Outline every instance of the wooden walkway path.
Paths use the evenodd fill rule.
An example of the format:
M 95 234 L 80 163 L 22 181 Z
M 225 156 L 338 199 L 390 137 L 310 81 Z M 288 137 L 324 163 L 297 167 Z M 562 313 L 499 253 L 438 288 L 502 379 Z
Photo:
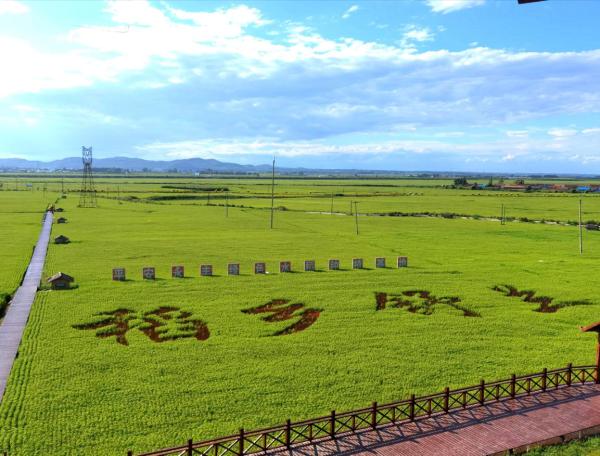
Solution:
M 289 450 L 274 451 L 270 454 L 301 456 L 323 456 L 334 455 L 386 456 L 399 455 L 422 456 L 455 456 L 515 454 L 526 451 L 528 447 L 544 444 L 559 443 L 586 435 L 600 434 L 600 385 L 587 384 L 578 386 L 567 387 L 449 413 L 400 425 L 391 425 L 377 429 L 342 435 L 334 441 L 328 440 L 312 444 L 299 445 Z
M 29 316 L 30 309 L 33 303 L 42 274 L 53 221 L 53 212 L 46 212 L 45 218 L 40 235 L 22 283 L 16 292 L 0 325 L 0 402 L 3 396 L 13 363 L 18 351 L 23 332 Z

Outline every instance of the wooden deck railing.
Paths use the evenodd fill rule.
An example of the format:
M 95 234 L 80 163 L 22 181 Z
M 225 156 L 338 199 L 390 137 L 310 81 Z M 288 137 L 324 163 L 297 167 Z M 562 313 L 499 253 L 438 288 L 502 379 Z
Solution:
M 238 434 L 194 443 L 191 439 L 186 445 L 138 454 L 138 456 L 223 456 L 234 455 L 239 456 L 261 452 L 324 439 L 334 439 L 341 434 L 379 427 L 395 423 L 409 422 L 434 415 L 519 397 L 538 392 L 588 383 L 599 383 L 599 370 L 597 366 L 574 366 L 570 364 L 566 367 L 522 376 L 513 375 L 508 379 L 491 382 L 481 381 L 479 385 L 453 390 L 446 388 L 443 392 L 418 398 L 413 395 L 409 399 L 386 404 L 379 404 L 375 402 L 369 407 L 342 413 L 332 411 L 329 415 L 293 423 L 289 420 L 283 425 L 252 431 L 241 429 Z M 133 456 L 133 452 L 129 451 L 127 456 Z

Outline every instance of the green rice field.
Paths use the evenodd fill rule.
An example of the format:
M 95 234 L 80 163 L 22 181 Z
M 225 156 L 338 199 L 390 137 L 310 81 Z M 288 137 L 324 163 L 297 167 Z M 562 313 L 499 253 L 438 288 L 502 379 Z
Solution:
M 592 364 L 594 357 L 594 336 L 581 333 L 578 327 L 600 319 L 600 276 L 595 272 L 600 258 L 600 232 L 583 231 L 584 255 L 579 254 L 578 227 L 517 220 L 577 220 L 578 199 L 583 198 L 585 220 L 600 220 L 600 195 L 489 192 L 447 189 L 448 180 L 283 179 L 277 182 L 273 230 L 269 228 L 270 188 L 268 179 L 147 178 L 98 178 L 99 208 L 78 208 L 77 178 L 65 179 L 67 198 L 58 200 L 68 223 L 53 226 L 52 237 L 63 234 L 71 239 L 70 245 L 50 245 L 44 276 L 61 271 L 75 277 L 74 289 L 56 292 L 43 286 L 36 299 L 0 410 L 0 448 L 11 455 L 125 455 L 128 449 L 141 452 L 250 429 L 366 406 L 375 400 L 381 403 L 455 387 L 572 364 Z M 31 191 L 0 190 L 1 240 L 20 239 L 0 271 L 0 288 L 11 292 L 17 285 L 39 231 L 43 207 L 60 197 L 62 180 L 37 176 Z M 507 293 L 508 287 L 547 298 L 545 306 Z M 374 215 L 394 212 L 456 214 L 453 218 Z M 502 225 L 496 220 L 502 203 L 515 220 Z M 111 281 L 111 269 L 125 267 L 127 281 Z M 143 280 L 142 267 L 156 267 L 156 280 Z M 171 278 L 171 266 L 185 266 L 185 279 Z M 266 262 L 268 274 L 254 275 L 254 262 Z M 227 263 L 240 263 L 240 276 L 228 276 Z M 213 265 L 213 277 L 200 277 L 201 264 Z M 279 273 L 279 261 L 291 261 L 293 273 Z M 340 259 L 341 271 L 328 271 L 327 260 Z M 304 260 L 315 260 L 316 272 L 303 272 Z M 395 268 L 396 257 L 408 256 L 408 268 Z M 365 269 L 352 270 L 352 258 L 363 258 Z M 375 257 L 386 257 L 387 268 L 375 268 Z M 358 217 L 350 213 L 350 202 L 358 201 Z

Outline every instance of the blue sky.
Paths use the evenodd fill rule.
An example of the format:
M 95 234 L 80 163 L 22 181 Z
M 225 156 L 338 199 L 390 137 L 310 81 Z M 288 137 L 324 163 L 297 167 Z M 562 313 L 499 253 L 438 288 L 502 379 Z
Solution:
M 554 0 L 518 6 L 516 0 L 445 0 L 280 2 L 104 1 L 69 2 L 0 0 L 0 158 L 17 157 L 46 160 L 78 155 L 81 145 L 93 145 L 96 157 L 125 156 L 164 160 L 199 157 L 243 163 L 268 163 L 274 154 L 281 166 L 414 170 L 565 172 L 600 173 L 600 2 L 588 0 Z

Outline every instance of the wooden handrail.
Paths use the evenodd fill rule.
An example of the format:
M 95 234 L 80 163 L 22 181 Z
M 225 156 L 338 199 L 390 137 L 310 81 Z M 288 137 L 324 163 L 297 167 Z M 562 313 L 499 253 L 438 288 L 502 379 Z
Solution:
M 230 455 L 239 455 L 258 453 L 268 449 L 290 447 L 292 443 L 297 444 L 335 438 L 339 435 L 361 429 L 375 428 L 393 423 L 409 422 L 433 415 L 449 413 L 455 410 L 496 402 L 547 390 L 549 384 L 556 388 L 595 382 L 598 366 L 574 366 L 570 363 L 567 367 L 519 376 L 513 375 L 507 379 L 488 382 L 481 380 L 480 384 L 453 390 L 446 388 L 442 392 L 420 397 L 413 395 L 408 399 L 385 404 L 372 403 L 372 406 L 340 413 L 334 410 L 328 415 L 292 423 L 289 419 L 286 424 L 250 431 L 241 430 L 238 434 L 193 443 L 190 439 L 189 444 L 138 454 L 138 456 L 173 456 L 187 454 L 207 455 L 211 448 L 211 454 Z M 397 419 L 396 409 L 406 407 L 405 416 Z M 308 438 L 299 430 L 308 427 Z M 351 418 L 351 425 L 340 420 Z M 548 379 L 554 374 L 555 384 Z M 281 433 L 282 437 L 276 438 L 272 434 Z M 392 410 L 392 419 L 387 415 Z M 293 436 L 304 437 L 296 440 Z M 127 455 L 134 455 L 130 450 Z M 356 418 L 360 418 L 358 424 Z

